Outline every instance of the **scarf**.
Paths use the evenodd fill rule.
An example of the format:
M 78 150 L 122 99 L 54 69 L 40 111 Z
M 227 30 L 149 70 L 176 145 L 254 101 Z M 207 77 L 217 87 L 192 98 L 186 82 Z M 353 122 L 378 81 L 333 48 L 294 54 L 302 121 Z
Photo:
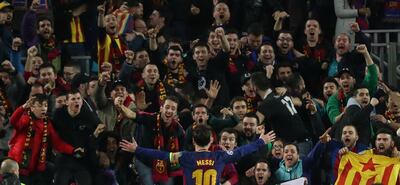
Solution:
M 178 79 L 176 80 L 173 75 L 175 74 L 171 72 L 173 71 L 168 70 L 168 72 L 165 79 L 166 83 L 172 87 L 174 87 L 179 84 L 180 85 L 185 83 L 186 81 L 184 65 L 182 62 L 178 65 Z M 167 64 L 167 60 L 164 60 L 163 62 L 166 66 Z
M 98 41 L 97 46 L 98 53 L 97 54 L 99 68 L 103 63 L 108 62 L 112 64 L 112 67 L 113 73 L 118 73 L 121 68 L 123 62 L 122 62 L 124 58 L 124 51 L 126 50 L 126 46 L 122 39 L 119 35 L 117 36 L 106 34 L 105 39 L 104 41 Z M 102 72 L 101 68 L 98 72 Z
M 30 160 L 32 156 L 30 144 L 31 140 L 34 135 L 33 126 L 33 121 L 32 114 L 29 110 L 28 114 L 29 116 L 29 124 L 26 137 L 24 144 L 23 156 L 22 163 L 22 168 L 27 169 L 29 165 Z M 48 144 L 47 140 L 48 134 L 48 122 L 47 117 L 45 117 L 43 123 L 43 133 L 41 146 L 39 160 L 39 164 L 36 166 L 45 166 L 46 158 L 46 153 Z
M 5 110 L 5 115 L 3 116 L 8 117 L 12 116 L 11 115 L 12 110 L 11 109 L 10 103 L 7 97 L 5 91 L 4 93 L 3 89 L 0 89 L 0 101 L 3 106 Z
M 56 41 L 54 37 L 55 36 L 51 36 L 50 38 L 46 40 L 44 39 L 42 39 L 43 43 L 43 45 L 44 49 L 49 50 L 51 50 L 55 48 L 56 46 Z
M 343 112 L 345 107 L 346 107 L 346 97 L 344 93 L 344 90 L 343 89 L 339 89 L 338 92 L 338 94 L 337 98 L 339 102 L 339 108 L 340 112 Z
M 231 56 L 230 58 L 229 56 L 228 71 L 230 74 L 234 74 L 238 73 L 238 69 L 234 61 L 235 60 L 237 59 L 237 56 Z
M 164 85 L 161 81 L 157 81 L 155 87 L 155 91 L 156 89 L 159 96 L 159 105 L 162 106 L 167 96 L 166 90 Z M 145 84 L 144 80 L 141 80 L 138 84 L 139 88 L 141 91 L 145 91 Z
M 156 135 L 154 139 L 154 147 L 158 150 L 162 150 L 172 152 L 178 152 L 179 150 L 179 141 L 177 135 L 177 131 L 178 124 L 176 121 L 172 121 L 171 125 L 167 129 L 168 133 L 169 136 L 168 141 L 164 141 L 164 138 L 162 130 L 161 121 L 161 117 L 160 113 L 156 115 Z M 166 182 L 168 179 L 168 177 L 167 162 L 163 160 L 154 160 L 153 163 L 152 174 L 152 178 L 154 182 Z M 177 163 L 173 163 L 172 165 L 171 163 L 171 169 L 176 169 L 180 167 Z
M 256 112 L 258 104 L 257 106 L 257 104 L 259 100 L 257 97 L 257 96 L 252 98 L 252 97 L 247 96 L 245 95 L 247 110 L 247 112 Z
M 304 54 L 308 57 L 310 57 L 314 59 L 319 63 L 321 63 L 321 61 L 326 61 L 327 54 L 325 49 L 321 47 L 318 46 L 321 44 L 321 39 L 319 39 L 318 44 L 314 48 L 316 49 L 313 49 L 307 44 L 303 46 L 303 50 Z

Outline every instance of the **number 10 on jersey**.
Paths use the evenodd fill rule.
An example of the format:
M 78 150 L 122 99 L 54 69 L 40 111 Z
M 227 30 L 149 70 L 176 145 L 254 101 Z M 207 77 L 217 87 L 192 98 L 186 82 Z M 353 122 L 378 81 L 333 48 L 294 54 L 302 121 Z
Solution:
M 215 169 L 209 169 L 204 171 L 203 169 L 197 169 L 192 173 L 192 177 L 195 181 L 195 185 L 214 185 L 216 184 L 217 172 Z

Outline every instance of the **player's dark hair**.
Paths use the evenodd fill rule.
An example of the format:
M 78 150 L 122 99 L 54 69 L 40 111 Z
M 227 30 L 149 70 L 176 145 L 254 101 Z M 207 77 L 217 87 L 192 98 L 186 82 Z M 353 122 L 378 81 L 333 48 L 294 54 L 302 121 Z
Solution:
M 256 72 L 251 75 L 251 78 L 253 84 L 254 84 L 256 88 L 261 90 L 265 91 L 270 88 L 271 84 L 269 80 L 265 75 L 265 73 L 261 72 Z
M 198 124 L 194 126 L 192 131 L 193 135 L 193 139 L 196 144 L 201 147 L 207 146 L 210 142 L 211 134 L 211 129 L 208 125 L 202 124 Z
M 287 84 L 288 87 L 293 89 L 298 88 L 300 83 L 303 80 L 304 81 L 303 77 L 299 74 L 301 73 L 293 73 L 291 77 L 291 78 L 288 79 Z

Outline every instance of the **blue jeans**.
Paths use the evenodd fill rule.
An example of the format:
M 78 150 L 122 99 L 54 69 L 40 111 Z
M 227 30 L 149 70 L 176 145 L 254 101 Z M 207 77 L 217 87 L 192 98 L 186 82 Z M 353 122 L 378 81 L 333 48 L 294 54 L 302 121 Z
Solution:
M 149 167 L 140 161 L 141 160 L 135 159 L 136 161 L 136 166 L 138 174 L 140 178 L 140 182 L 144 185 L 153 185 L 155 184 L 152 179 L 152 168 Z M 168 181 L 163 183 L 158 183 L 158 185 L 174 185 L 174 179 L 173 177 L 169 177 Z

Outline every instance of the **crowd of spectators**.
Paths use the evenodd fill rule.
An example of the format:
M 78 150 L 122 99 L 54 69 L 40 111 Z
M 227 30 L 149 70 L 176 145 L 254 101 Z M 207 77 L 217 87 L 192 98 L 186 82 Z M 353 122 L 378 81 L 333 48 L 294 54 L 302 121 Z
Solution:
M 28 185 L 80 185 L 185 184 L 182 167 L 162 160 L 150 160 L 122 150 L 119 146 L 120 140 L 137 141 L 140 146 L 170 152 L 193 151 L 193 131 L 197 125 L 208 125 L 213 129 L 211 151 L 221 150 L 230 151 L 256 140 L 261 133 L 273 130 L 278 138 L 261 150 L 244 157 L 237 162 L 226 165 L 219 181 L 225 185 L 276 184 L 306 176 L 308 184 L 331 184 L 335 182 L 340 155 L 348 151 L 358 152 L 373 147 L 375 154 L 399 158 L 397 132 L 400 127 L 400 92 L 383 81 L 381 71 L 371 58 L 369 37 L 362 31 L 366 29 L 394 29 L 400 27 L 400 0 L 152 0 L 15 0 L 0 2 L 0 154 L 2 158 L 0 183 L 22 182 Z

